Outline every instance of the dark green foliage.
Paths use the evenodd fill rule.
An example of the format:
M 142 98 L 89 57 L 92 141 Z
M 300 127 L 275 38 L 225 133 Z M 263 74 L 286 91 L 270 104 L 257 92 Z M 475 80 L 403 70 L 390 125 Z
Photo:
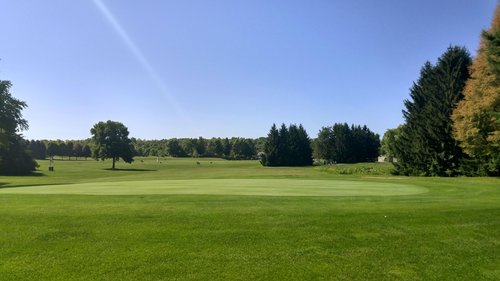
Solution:
M 15 134 L 8 138 L 8 142 L 0 147 L 0 174 L 5 175 L 23 175 L 28 174 L 35 170 L 37 166 L 37 164 L 33 159 L 27 152 L 27 147 L 25 141 L 19 135 Z
M 86 145 L 83 147 L 82 156 L 83 157 L 86 159 L 86 158 L 91 157 L 91 149 L 89 145 Z
M 183 157 L 187 156 L 187 154 L 181 145 L 179 140 L 177 139 L 170 139 L 168 142 L 167 147 L 167 151 L 170 156 L 175 157 Z
M 8 81 L 0 80 L 0 174 L 7 175 L 22 175 L 30 173 L 36 169 L 37 164 L 27 152 L 27 145 L 21 136 L 18 132 L 28 128 L 28 124 L 26 120 L 22 118 L 22 110 L 27 107 L 26 103 L 11 96 L 10 91 L 12 84 Z
M 43 142 L 39 140 L 33 140 L 31 141 L 27 141 L 28 150 L 31 156 L 35 159 L 37 159 L 42 160 L 46 158 L 47 154 L 46 152 L 47 150 L 45 145 L 44 142 Z
M 278 153 L 279 141 L 279 133 L 277 129 L 275 124 L 273 124 L 271 128 L 266 141 L 264 145 L 264 150 L 261 156 L 261 164 L 264 166 L 279 166 L 279 158 Z
M 132 143 L 134 147 L 134 156 L 153 156 L 157 157 L 162 156 L 166 156 L 168 152 L 168 147 L 166 139 L 158 140 L 146 140 L 131 138 Z
M 274 123 L 264 143 L 264 147 L 263 151 L 260 155 L 261 159 L 261 164 L 264 166 L 305 166 L 312 165 L 312 155 L 311 142 L 306 132 L 302 126 L 291 125 L 287 128 L 283 123 L 278 131 L 277 127 Z
M 345 163 L 368 162 L 374 162 L 378 155 L 378 149 L 380 144 L 379 135 L 374 133 L 365 126 L 351 125 L 351 127 L 346 123 L 337 123 L 330 127 L 324 127 L 321 129 L 315 142 L 315 155 L 318 159 L 322 159 L 330 163 Z
M 83 157 L 83 148 L 82 144 L 78 143 L 77 143 L 73 145 L 72 155 L 78 159 L 79 157 Z
M 457 103 L 463 98 L 463 90 L 465 83 L 469 76 L 468 68 L 471 63 L 471 59 L 467 49 L 460 47 L 450 47 L 439 59 L 435 66 L 428 62 L 424 66 L 421 71 L 420 77 L 410 90 L 410 100 L 405 101 L 406 108 L 403 112 L 406 123 L 401 128 L 401 132 L 395 146 L 396 161 L 395 165 L 397 173 L 405 175 L 418 175 L 449 176 L 459 174 L 460 164 L 464 156 L 460 147 L 452 135 L 452 123 L 450 116 Z
M 91 130 L 93 146 L 93 154 L 94 158 L 103 160 L 107 158 L 112 158 L 112 169 L 115 169 L 115 161 L 121 158 L 127 163 L 131 163 L 133 159 L 134 148 L 131 141 L 128 137 L 129 133 L 127 128 L 122 123 L 108 120 L 107 122 L 100 122 L 94 125 L 94 126 Z
M 45 157 L 49 156 L 50 157 L 58 156 L 62 159 L 67 156 L 69 161 L 73 156 L 77 160 L 82 157 L 86 158 L 91 156 L 90 139 L 85 140 L 69 140 L 65 141 L 59 140 L 54 140 L 46 141 L 48 140 L 40 141 L 36 141 L 42 143 L 46 148 Z
M 164 156 L 168 155 L 174 157 L 216 157 L 231 160 L 257 159 L 257 148 L 258 139 L 236 138 L 238 137 L 228 138 L 217 138 L 207 139 L 200 137 L 198 138 L 177 138 L 157 140 L 144 140 L 132 138 L 132 143 L 135 149 L 136 156 Z
M 52 157 L 58 154 L 59 152 L 59 145 L 58 143 L 54 141 L 50 141 L 47 146 L 47 155 L 51 157 Z
M 256 153 L 254 142 L 250 139 L 240 138 L 235 138 L 232 144 L 230 159 L 237 160 L 248 160 L 253 159 Z
M 206 151 L 206 155 L 210 157 L 222 157 L 224 152 L 223 150 L 223 146 L 222 141 L 220 138 L 212 138 L 208 143 Z

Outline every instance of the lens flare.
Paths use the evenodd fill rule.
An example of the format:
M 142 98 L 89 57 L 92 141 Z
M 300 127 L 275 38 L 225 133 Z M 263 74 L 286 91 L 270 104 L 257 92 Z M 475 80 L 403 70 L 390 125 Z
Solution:
M 173 95 L 168 91 L 167 87 L 162 79 L 143 53 L 137 45 L 132 39 L 120 23 L 104 3 L 100 0 L 93 0 L 93 1 L 101 13 L 117 34 L 125 44 L 130 51 L 148 74 L 153 81 L 171 105 L 184 120 L 189 121 L 188 117 L 184 110 Z

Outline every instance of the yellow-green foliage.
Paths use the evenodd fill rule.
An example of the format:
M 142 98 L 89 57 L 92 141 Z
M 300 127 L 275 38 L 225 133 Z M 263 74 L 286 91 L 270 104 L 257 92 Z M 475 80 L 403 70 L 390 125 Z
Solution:
M 482 162 L 496 162 L 498 167 L 498 158 L 500 142 L 500 27 L 500 4 L 496 10 L 491 29 L 483 34 L 478 52 L 470 69 L 471 77 L 467 82 L 464 93 L 464 98 L 458 105 L 453 114 L 452 118 L 454 122 L 454 135 L 456 139 L 460 141 L 462 147 L 466 153 Z

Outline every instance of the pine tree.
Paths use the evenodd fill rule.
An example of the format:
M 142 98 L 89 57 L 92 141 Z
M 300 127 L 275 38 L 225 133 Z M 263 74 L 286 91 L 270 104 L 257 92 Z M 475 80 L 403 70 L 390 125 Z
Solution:
M 284 123 L 280 126 L 279 133 L 279 139 L 277 152 L 278 156 L 278 165 L 281 166 L 285 166 L 289 165 L 291 157 L 290 152 L 289 132 L 288 129 Z
M 300 124 L 298 128 L 298 150 L 299 152 L 297 164 L 300 166 L 309 166 L 313 164 L 312 151 L 311 141 L 306 131 L 301 124 Z
M 467 81 L 464 92 L 464 98 L 453 112 L 452 119 L 454 122 L 454 137 L 461 142 L 460 145 L 471 158 L 474 165 L 467 167 L 478 171 L 468 171 L 474 173 L 496 175 L 500 175 L 500 4 L 496 9 L 493 21 L 490 30 L 483 32 L 478 52 L 470 68 L 470 79 Z
M 264 166 L 279 166 L 278 150 L 279 142 L 279 137 L 280 139 L 279 133 L 275 124 L 273 124 L 271 128 L 265 143 L 264 146 L 264 151 L 262 155 L 261 156 L 261 164 Z
M 335 140 L 333 147 L 333 158 L 335 162 L 342 163 L 347 163 L 352 162 L 349 160 L 352 149 L 351 131 L 347 123 L 342 124 L 337 122 L 332 128 L 333 135 Z
M 457 47 L 450 47 L 439 59 L 435 66 L 427 62 L 422 69 L 420 78 L 413 86 L 410 91 L 411 100 L 405 100 L 406 110 L 402 111 L 406 122 L 402 129 L 396 145 L 396 157 L 398 161 L 395 165 L 397 173 L 409 175 L 456 175 L 459 171 L 459 167 L 463 154 L 460 148 L 452 135 L 452 124 L 450 116 L 457 103 L 463 98 L 463 89 L 468 76 L 468 67 L 471 61 L 470 55 L 465 48 Z
M 311 142 L 305 130 L 302 125 L 291 125 L 287 128 L 283 123 L 278 131 L 277 127 L 274 123 L 264 143 L 264 151 L 260 154 L 261 158 L 261 164 L 265 166 L 303 166 L 312 165 L 312 153 Z M 255 144 L 252 149 L 255 153 Z

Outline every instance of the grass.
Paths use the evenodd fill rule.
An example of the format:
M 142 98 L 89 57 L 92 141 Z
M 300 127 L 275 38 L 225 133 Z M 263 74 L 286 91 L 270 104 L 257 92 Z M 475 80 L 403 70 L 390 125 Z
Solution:
M 125 170 L 109 171 L 110 162 L 82 161 L 56 161 L 54 173 L 47 172 L 47 162 L 41 162 L 40 175 L 29 177 L 0 177 L 0 280 L 496 280 L 500 279 L 500 180 L 493 178 L 416 178 L 354 173 L 342 174 L 331 170 L 337 167 L 277 168 L 263 168 L 255 161 L 227 161 L 216 159 L 201 159 L 199 166 L 194 159 L 163 159 L 161 164 L 152 159 L 136 159 L 132 165 L 118 164 Z M 385 164 L 344 165 L 346 169 L 368 168 L 387 169 Z

